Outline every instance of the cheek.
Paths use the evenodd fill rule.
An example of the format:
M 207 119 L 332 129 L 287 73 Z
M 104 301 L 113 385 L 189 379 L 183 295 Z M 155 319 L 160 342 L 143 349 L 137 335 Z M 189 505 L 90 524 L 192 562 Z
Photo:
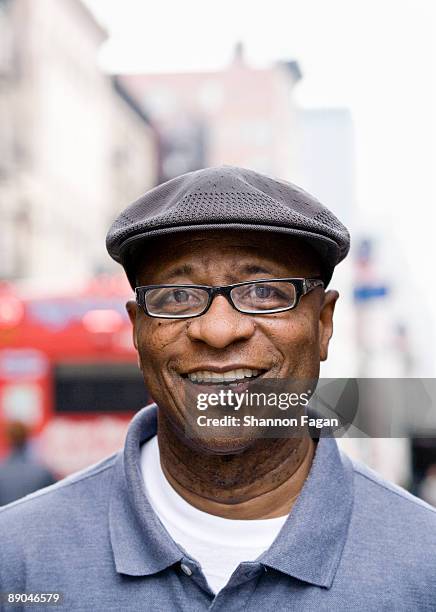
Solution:
M 282 354 L 285 361 L 289 363 L 305 362 L 312 359 L 319 354 L 318 329 L 318 323 L 311 313 L 307 313 L 301 312 L 298 316 L 288 317 L 281 320 L 277 319 L 271 322 L 268 331 L 268 335 L 274 345 Z
M 160 366 L 164 362 L 171 356 L 174 350 L 176 350 L 181 338 L 180 325 L 176 325 L 172 322 L 165 322 L 154 320 L 146 322 L 141 328 L 138 338 L 138 344 L 139 350 L 144 366 L 156 364 Z

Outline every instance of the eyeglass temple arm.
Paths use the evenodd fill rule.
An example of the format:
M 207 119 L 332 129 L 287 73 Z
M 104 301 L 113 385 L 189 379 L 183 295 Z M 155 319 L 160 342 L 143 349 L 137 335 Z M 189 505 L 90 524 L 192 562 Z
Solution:
M 322 280 L 318 279 L 305 279 L 304 282 L 304 293 L 306 293 L 317 287 L 324 287 L 324 283 Z

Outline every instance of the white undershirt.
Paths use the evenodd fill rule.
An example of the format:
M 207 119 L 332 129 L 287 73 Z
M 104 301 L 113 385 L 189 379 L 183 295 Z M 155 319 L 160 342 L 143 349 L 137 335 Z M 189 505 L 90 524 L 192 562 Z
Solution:
M 147 496 L 154 511 L 174 541 L 182 547 L 194 559 L 199 563 L 211 589 L 216 593 L 226 585 L 233 572 L 241 562 L 254 560 L 272 544 L 288 516 L 262 520 L 235 520 L 223 518 L 200 511 L 184 500 L 168 482 L 161 468 L 157 435 L 142 445 L 141 458 L 141 468 Z

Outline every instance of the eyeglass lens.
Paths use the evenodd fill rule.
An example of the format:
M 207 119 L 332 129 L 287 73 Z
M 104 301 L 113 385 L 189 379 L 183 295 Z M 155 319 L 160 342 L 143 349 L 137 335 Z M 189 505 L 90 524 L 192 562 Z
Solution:
M 286 281 L 271 281 L 273 282 L 251 283 L 235 287 L 230 292 L 232 300 L 238 310 L 254 313 L 272 310 L 280 310 L 294 306 L 297 297 L 294 285 Z M 195 316 L 204 311 L 208 304 L 209 296 L 206 289 L 185 287 L 166 287 L 151 289 L 146 293 L 145 300 L 149 314 L 160 316 Z
M 296 291 L 294 285 L 289 282 L 283 281 L 256 283 L 236 287 L 231 290 L 231 297 L 236 307 L 242 311 L 259 312 L 270 310 L 279 310 L 293 306 L 296 299 Z
M 208 293 L 205 289 L 182 287 L 167 287 L 165 288 L 158 288 L 149 290 L 146 294 L 145 300 L 147 309 L 150 314 L 171 316 L 196 315 L 203 311 L 206 307 L 209 299 Z

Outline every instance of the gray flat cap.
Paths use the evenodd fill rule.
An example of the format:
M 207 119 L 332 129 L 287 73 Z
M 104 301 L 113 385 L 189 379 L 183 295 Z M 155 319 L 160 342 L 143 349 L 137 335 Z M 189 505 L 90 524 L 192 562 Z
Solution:
M 126 208 L 114 221 L 107 234 L 106 245 L 110 256 L 124 267 L 132 287 L 135 281 L 130 272 L 132 247 L 158 236 L 195 230 L 224 229 L 258 230 L 283 233 L 304 239 L 318 252 L 324 268 L 323 275 L 326 284 L 330 281 L 334 267 L 348 254 L 350 243 L 349 233 L 343 224 L 324 206 L 316 199 L 294 184 L 270 178 L 250 170 L 231 166 L 212 167 L 178 176 L 150 190 Z

